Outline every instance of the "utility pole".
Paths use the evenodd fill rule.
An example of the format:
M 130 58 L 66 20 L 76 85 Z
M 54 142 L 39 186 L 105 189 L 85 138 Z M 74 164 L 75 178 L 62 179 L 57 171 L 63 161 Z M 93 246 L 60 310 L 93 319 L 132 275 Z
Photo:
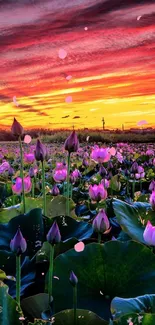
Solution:
M 105 121 L 103 116 L 102 120 L 103 126 L 103 131 L 105 128 Z
M 122 124 L 122 131 L 124 131 L 124 124 Z

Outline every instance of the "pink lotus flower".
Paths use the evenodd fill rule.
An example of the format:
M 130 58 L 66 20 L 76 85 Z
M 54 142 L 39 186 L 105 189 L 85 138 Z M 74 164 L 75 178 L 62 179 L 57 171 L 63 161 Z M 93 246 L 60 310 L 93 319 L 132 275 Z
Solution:
M 4 172 L 9 170 L 10 166 L 10 164 L 6 161 L 4 161 L 0 166 L 0 174 L 4 173 Z
M 155 226 L 152 226 L 151 222 L 149 221 L 148 221 L 145 229 L 143 235 L 143 237 L 145 241 L 148 245 L 155 246 Z
M 20 195 L 22 192 L 22 178 L 18 177 L 16 178 L 16 182 L 13 186 L 12 184 L 12 190 L 15 194 Z M 29 193 L 30 192 L 32 187 L 31 178 L 28 176 L 24 178 L 24 187 L 25 193 Z
M 91 159 L 92 159 L 96 162 L 101 163 L 106 162 L 110 160 L 111 154 L 109 152 L 109 148 L 102 148 L 96 147 L 92 150 L 91 155 Z
M 65 168 L 63 169 L 55 169 L 53 173 L 53 178 L 55 181 L 56 182 L 61 182 L 62 180 L 62 182 L 66 180 L 67 176 L 67 169 Z
M 34 163 L 35 159 L 35 157 L 33 153 L 28 153 L 24 155 L 24 159 L 26 163 L 30 164 Z
M 152 210 L 155 211 L 155 190 L 154 190 L 151 195 L 150 198 L 150 203 L 152 207 Z
M 91 184 L 89 187 L 89 195 L 92 200 L 95 201 L 100 202 L 98 201 L 105 200 L 107 197 L 107 192 L 104 187 L 103 184 L 96 185 L 96 184 L 92 186 Z
M 76 169 L 72 172 L 72 176 L 76 179 L 80 178 L 82 176 L 79 170 L 77 169 Z
M 152 192 L 153 191 L 155 191 L 155 180 L 152 180 L 152 181 L 149 186 L 149 190 Z
M 138 173 L 135 174 L 135 178 L 137 179 L 141 179 L 145 177 L 145 175 L 144 168 L 142 166 L 138 166 Z
M 103 233 L 107 232 L 108 229 L 109 231 L 110 225 L 109 220 L 104 210 L 105 209 L 101 209 L 93 221 L 93 222 L 92 226 L 95 232 L 98 232 Z

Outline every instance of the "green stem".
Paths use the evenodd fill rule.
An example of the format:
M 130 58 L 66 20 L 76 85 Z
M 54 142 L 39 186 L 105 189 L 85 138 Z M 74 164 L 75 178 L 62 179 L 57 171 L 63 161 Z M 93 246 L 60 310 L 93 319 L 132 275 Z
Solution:
M 23 154 L 22 143 L 20 135 L 19 137 L 20 150 L 21 164 L 21 170 L 22 186 L 22 195 L 23 205 L 23 209 L 24 215 L 26 211 L 25 196 L 24 184 L 24 180 L 23 165 Z
M 32 196 L 34 199 L 34 176 L 32 179 Z
M 67 195 L 66 210 L 66 215 L 69 216 L 70 216 L 70 207 L 69 194 L 70 180 L 69 182 L 70 172 L 70 153 L 68 153 L 67 166 Z
M 12 201 L 13 207 L 15 204 L 15 196 L 13 190 L 12 192 Z M 11 178 L 12 186 L 13 184 L 13 178 Z
M 77 325 L 77 286 L 76 284 L 74 288 L 73 286 L 73 302 L 74 316 L 74 325 Z
M 135 186 L 135 180 L 133 180 L 132 185 L 132 197 L 134 201 Z
M 127 196 L 129 196 L 129 180 L 127 179 L 126 187 L 127 191 Z
M 50 243 L 50 254 L 49 269 L 49 280 L 48 287 L 49 301 L 49 305 L 51 301 L 52 292 L 52 288 L 53 274 L 53 268 L 54 252 L 54 245 L 53 247 Z
M 45 182 L 45 171 L 44 160 L 42 163 L 42 183 L 43 197 L 43 212 L 44 216 L 47 216 L 46 209 L 46 197 Z
M 98 232 L 98 243 L 101 243 L 101 234 L 102 233 Z
M 140 192 L 142 192 L 142 182 L 140 178 Z
M 20 256 L 16 256 L 16 300 L 19 307 L 20 307 L 20 295 L 21 279 L 21 267 Z

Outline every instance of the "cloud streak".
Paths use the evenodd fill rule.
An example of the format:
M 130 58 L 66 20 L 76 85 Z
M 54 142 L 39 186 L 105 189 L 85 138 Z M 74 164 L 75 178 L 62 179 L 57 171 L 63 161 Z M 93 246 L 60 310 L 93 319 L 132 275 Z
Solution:
M 11 124 L 9 116 L 15 115 L 20 117 L 21 122 L 25 127 L 46 126 L 50 118 L 55 120 L 51 127 L 60 126 L 62 118 L 67 120 L 62 125 L 69 128 L 74 118 L 75 127 L 102 127 L 102 117 L 104 116 L 107 125 L 118 128 L 123 123 L 129 124 L 127 117 L 132 117 L 132 125 L 136 127 L 139 117 L 141 121 L 148 114 L 148 126 L 155 125 L 152 118 L 155 114 L 154 95 L 155 38 L 155 5 L 154 1 L 139 0 L 137 5 L 134 0 L 127 1 L 117 0 L 75 0 L 71 1 L 63 0 L 47 0 L 43 1 L 37 0 L 25 0 L 21 1 L 5 0 L 0 1 L 0 46 L 1 66 L 0 97 L 0 109 L 1 125 Z M 67 57 L 62 61 L 58 55 L 60 49 L 67 51 Z M 12 96 L 16 96 L 20 107 L 15 107 L 12 102 Z M 72 103 L 68 104 L 64 101 L 67 96 L 72 96 Z M 65 80 L 68 75 L 73 77 L 69 80 Z M 77 110 L 80 115 L 74 115 Z M 8 118 L 4 117 L 7 111 Z M 64 112 L 70 114 L 64 116 Z M 136 19 L 141 16 L 140 20 Z

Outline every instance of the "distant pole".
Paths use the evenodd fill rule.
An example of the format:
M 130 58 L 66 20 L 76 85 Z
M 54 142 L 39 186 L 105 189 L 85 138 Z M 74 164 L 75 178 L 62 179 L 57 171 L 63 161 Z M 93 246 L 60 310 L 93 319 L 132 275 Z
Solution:
M 103 126 L 103 131 L 105 128 L 105 121 L 103 116 L 102 120 Z
M 122 131 L 124 131 L 124 124 L 122 124 Z
M 74 129 L 74 124 L 73 126 L 73 131 Z

